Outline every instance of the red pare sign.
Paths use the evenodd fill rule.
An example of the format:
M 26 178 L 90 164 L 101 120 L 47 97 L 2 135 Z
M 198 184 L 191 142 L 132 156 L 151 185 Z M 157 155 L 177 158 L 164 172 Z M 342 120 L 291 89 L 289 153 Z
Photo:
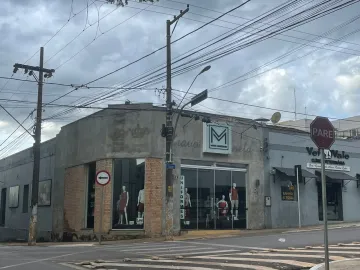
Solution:
M 335 129 L 329 119 L 325 117 L 321 117 L 317 116 L 310 125 L 310 136 L 313 141 L 318 148 L 321 149 L 330 149 L 335 140 Z

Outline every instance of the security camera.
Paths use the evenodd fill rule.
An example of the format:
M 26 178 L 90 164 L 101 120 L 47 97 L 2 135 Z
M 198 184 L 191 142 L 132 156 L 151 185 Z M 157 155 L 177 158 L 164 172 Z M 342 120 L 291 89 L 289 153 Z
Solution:
M 263 151 L 263 147 L 261 145 L 260 147 L 260 151 Z

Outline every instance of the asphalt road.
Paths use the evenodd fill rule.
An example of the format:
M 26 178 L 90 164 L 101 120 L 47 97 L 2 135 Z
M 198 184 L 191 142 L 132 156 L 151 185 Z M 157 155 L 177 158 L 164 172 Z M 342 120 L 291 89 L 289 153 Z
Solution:
M 306 246 L 320 246 L 323 242 L 323 231 L 309 231 L 304 232 L 245 237 L 238 237 L 168 242 L 156 242 L 130 243 L 93 246 L 68 245 L 64 246 L 38 246 L 34 247 L 20 246 L 10 246 L 0 245 L 0 269 L 27 269 L 31 270 L 48 269 L 55 270 L 90 269 L 83 266 L 78 265 L 79 262 L 101 260 L 109 262 L 109 266 L 103 263 L 103 269 L 176 269 L 196 270 L 217 269 L 253 269 L 258 270 L 281 269 L 309 269 L 309 263 L 298 260 L 294 261 L 295 266 L 291 268 L 289 261 L 277 263 L 267 259 L 252 259 L 251 256 L 260 254 L 250 254 L 249 251 L 254 252 L 269 248 L 273 249 L 302 248 Z M 343 228 L 329 231 L 329 244 L 360 242 L 360 228 Z M 357 246 L 343 247 L 341 251 L 334 247 L 334 256 L 348 256 L 360 257 L 360 245 Z M 306 252 L 301 256 L 310 259 L 312 264 L 322 262 L 321 250 L 308 251 L 300 249 L 297 251 Z M 291 260 L 293 250 L 288 254 L 266 254 L 277 259 L 282 259 Z M 226 262 L 221 268 L 216 268 L 208 263 L 210 259 L 216 261 L 225 258 Z M 182 256 L 187 259 L 178 264 L 175 260 L 177 256 Z M 241 258 L 234 258 L 228 254 L 242 254 Z M 253 268 L 244 268 L 249 259 Z M 161 258 L 162 267 L 158 267 L 160 262 L 157 257 Z M 287 268 L 282 267 L 284 262 Z M 152 268 L 151 265 L 157 266 Z

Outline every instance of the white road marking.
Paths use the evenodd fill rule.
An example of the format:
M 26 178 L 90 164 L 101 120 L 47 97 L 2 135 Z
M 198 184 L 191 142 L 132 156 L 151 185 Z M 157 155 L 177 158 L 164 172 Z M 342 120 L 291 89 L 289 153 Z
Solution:
M 200 262 L 196 261 L 176 260 L 162 260 L 161 258 L 161 262 L 168 263 L 188 264 L 198 264 L 202 265 L 219 266 L 223 268 L 226 267 L 241 268 L 259 270 L 276 270 L 276 268 L 272 268 L 263 266 L 244 264 L 238 264 L 224 263 L 220 263 L 206 262 L 202 261 Z M 138 261 L 145 262 L 153 262 L 152 260 L 148 259 L 143 259 Z
M 305 249 L 299 250 L 301 249 L 293 250 L 288 250 L 278 249 L 274 249 L 274 251 L 279 252 L 283 252 L 288 253 L 286 252 L 293 253 L 297 252 L 304 253 L 322 253 L 325 252 L 321 249 L 316 250 L 312 249 Z M 334 250 L 330 250 L 330 253 L 333 254 L 349 254 L 360 255 L 360 252 L 350 251 L 344 251 Z
M 16 267 L 26 265 L 32 264 L 34 263 L 47 261 L 59 258 L 71 256 L 79 254 L 90 253 L 96 251 L 96 248 L 95 250 L 79 252 L 75 252 L 61 255 L 45 258 L 22 263 L 10 265 L 0 267 L 0 269 L 4 269 Z
M 151 248 L 149 251 L 135 252 L 138 254 L 148 254 L 155 253 L 159 254 L 160 253 L 175 253 L 176 255 L 181 252 L 186 251 L 192 250 L 188 248 L 184 249 L 180 249 L 174 250 L 173 248 L 169 248 L 169 249 L 159 251 L 157 250 L 153 251 Z M 194 249 L 199 250 L 213 250 L 213 248 L 201 248 L 193 247 L 193 251 Z
M 230 248 L 245 249 L 264 250 L 268 250 L 268 248 L 257 247 L 245 246 L 231 245 L 221 244 L 217 244 L 216 243 L 216 247 L 226 247 Z M 198 242 L 189 242 L 189 244 L 202 245 L 210 246 L 214 247 L 215 245 L 215 244 L 206 243 Z
M 52 245 L 48 247 L 58 248 L 65 247 L 63 248 L 72 247 L 86 247 L 95 246 L 95 244 L 65 244 L 67 245 L 63 244 L 65 245 Z
M 153 248 L 149 246 L 148 248 L 139 248 L 141 249 L 134 248 L 122 250 L 123 251 L 129 252 L 131 251 L 135 252 L 142 251 L 148 251 L 165 250 L 178 249 L 182 249 L 186 248 L 189 249 L 194 248 L 198 248 L 195 246 L 181 246 L 165 247 L 157 248 Z
M 213 269 L 219 270 L 223 270 L 219 268 L 211 268 L 201 267 L 181 266 L 162 265 L 150 264 L 136 264 L 116 263 L 102 263 L 97 265 L 101 266 L 116 267 L 118 267 L 117 266 L 129 268 L 130 267 L 147 268 L 169 269 L 173 269 L 196 270 L 215 270 Z
M 215 254 L 221 253 L 231 253 L 228 255 L 234 254 L 232 253 L 239 251 L 237 250 L 216 250 L 212 251 L 208 251 L 196 252 L 191 252 L 175 254 L 178 256 L 197 255 L 195 254 L 208 254 L 217 253 Z M 170 255 L 164 254 L 162 254 L 161 257 L 170 257 L 175 255 L 173 254 L 168 254 Z M 225 254 L 226 255 L 228 254 Z
M 320 258 L 320 259 L 324 258 L 324 256 L 318 255 L 300 254 L 286 254 L 280 253 L 282 254 L 275 253 L 265 252 L 267 253 L 263 253 L 259 252 L 261 253 L 236 253 L 237 255 L 256 256 L 276 257 L 294 257 L 313 258 Z M 329 258 L 332 260 L 341 260 L 346 259 L 345 257 L 337 256 L 330 256 Z
M 71 268 L 79 270 L 85 270 L 83 269 L 85 268 L 81 267 L 71 264 L 65 263 L 61 263 L 59 264 L 70 268 Z
M 248 261 L 257 262 L 276 263 L 280 263 L 294 266 L 303 267 L 311 267 L 315 265 L 316 264 L 311 263 L 298 261 L 294 260 L 290 260 L 272 259 L 250 258 L 243 258 L 225 257 L 205 256 L 196 256 L 194 257 L 189 257 L 192 258 L 197 259 L 197 258 L 201 259 L 216 260 L 220 260 L 239 261 Z

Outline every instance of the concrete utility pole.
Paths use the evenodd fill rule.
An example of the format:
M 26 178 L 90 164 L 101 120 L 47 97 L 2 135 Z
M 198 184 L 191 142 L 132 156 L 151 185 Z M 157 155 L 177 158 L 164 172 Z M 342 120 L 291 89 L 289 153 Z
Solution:
M 43 84 L 44 72 L 45 74 L 45 78 L 50 78 L 55 71 L 54 69 L 46 69 L 43 67 L 44 61 L 44 49 L 42 46 L 40 49 L 40 67 L 18 64 L 16 63 L 14 66 L 14 73 L 19 69 L 25 69 L 25 74 L 29 72 L 29 74 L 34 76 L 38 83 L 38 89 L 37 112 L 35 128 L 33 137 L 35 140 L 33 147 L 33 152 L 34 160 L 33 169 L 32 190 L 31 205 L 32 209 L 29 226 L 28 244 L 29 246 L 36 245 L 37 226 L 38 200 L 39 177 L 40 171 L 40 156 L 41 134 L 42 110 L 42 96 Z M 33 71 L 39 71 L 39 78 L 37 79 Z
M 173 174 L 173 170 L 175 167 L 172 160 L 172 143 L 174 132 L 172 117 L 173 119 L 173 105 L 172 96 L 171 75 L 171 24 L 176 23 L 174 28 L 172 32 L 174 32 L 176 25 L 178 21 L 183 15 L 189 11 L 189 4 L 186 10 L 182 11 L 181 9 L 179 16 L 174 16 L 173 20 L 166 20 L 166 35 L 167 40 L 166 44 L 167 70 L 166 99 L 166 123 L 162 129 L 162 134 L 166 139 L 166 202 L 165 233 L 166 239 L 170 240 L 173 239 L 174 234 L 173 225 L 173 213 L 174 215 L 173 206 L 174 202 L 173 197 L 173 182 L 174 178 Z

